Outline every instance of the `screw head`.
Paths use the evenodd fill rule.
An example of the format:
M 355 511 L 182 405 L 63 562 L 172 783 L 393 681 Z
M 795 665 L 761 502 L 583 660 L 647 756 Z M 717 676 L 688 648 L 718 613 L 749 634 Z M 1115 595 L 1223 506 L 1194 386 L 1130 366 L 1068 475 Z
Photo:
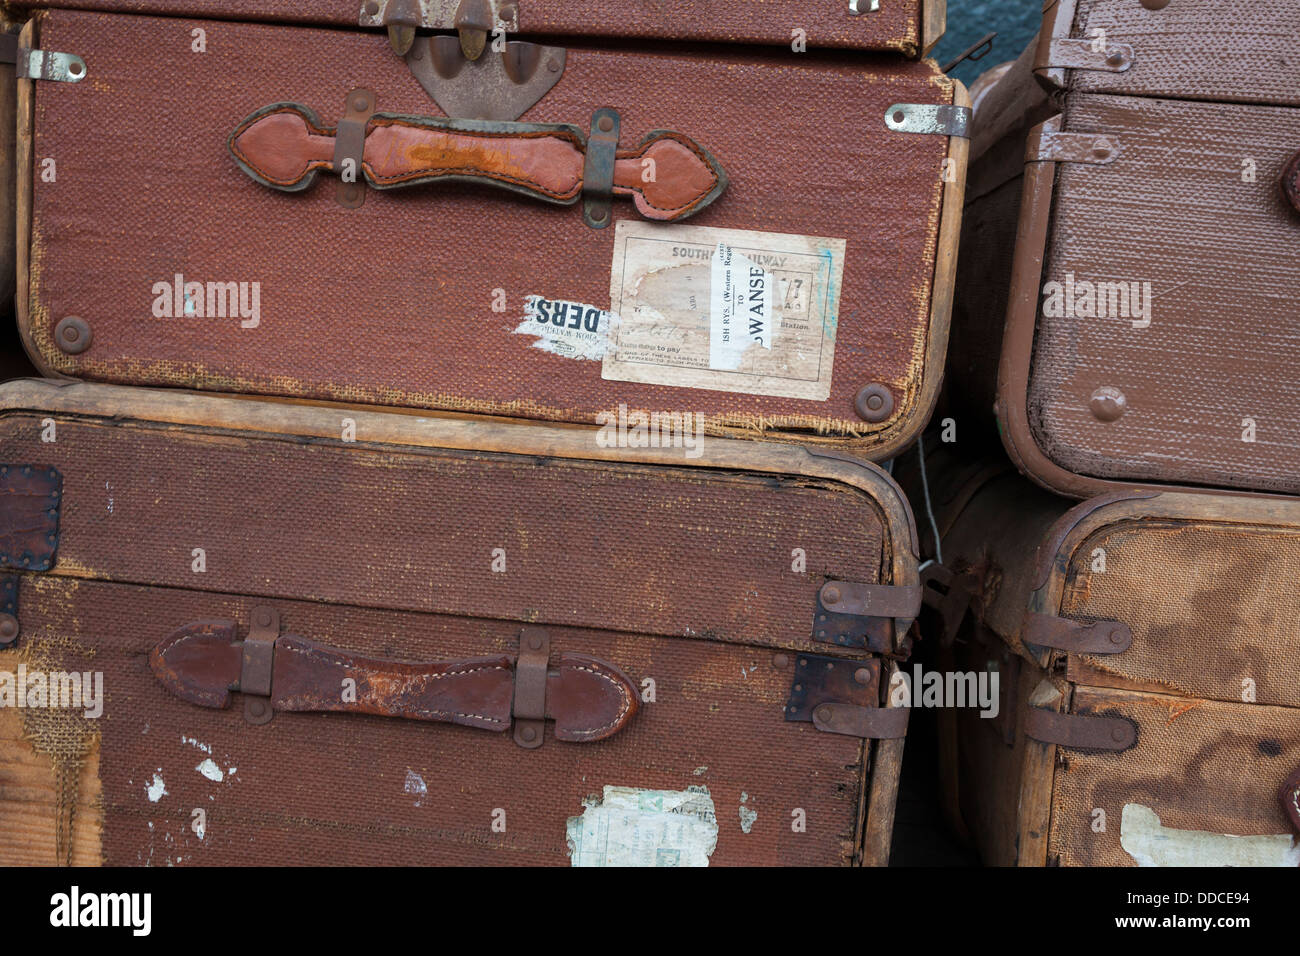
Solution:
M 887 387 L 878 383 L 872 383 L 860 390 L 855 401 L 855 407 L 858 414 L 863 420 L 874 423 L 880 423 L 888 420 L 894 411 L 895 403 L 892 393 Z
M 89 325 L 82 318 L 75 316 L 68 316 L 59 321 L 55 328 L 55 341 L 59 348 L 67 354 L 78 354 L 85 351 L 91 345 L 92 335 Z
M 1117 421 L 1125 414 L 1127 407 L 1127 400 L 1125 394 L 1119 389 L 1108 385 L 1097 389 L 1092 395 L 1090 401 L 1090 408 L 1094 417 L 1103 422 L 1109 423 Z

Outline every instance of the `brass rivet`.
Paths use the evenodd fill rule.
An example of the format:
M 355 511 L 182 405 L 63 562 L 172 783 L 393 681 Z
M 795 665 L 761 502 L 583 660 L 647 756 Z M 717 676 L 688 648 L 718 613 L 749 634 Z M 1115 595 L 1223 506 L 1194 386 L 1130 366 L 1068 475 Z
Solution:
M 1116 421 L 1124 415 L 1127 408 L 1127 402 L 1126 397 L 1120 389 L 1109 386 L 1105 386 L 1096 390 L 1090 398 L 1090 407 L 1093 414 L 1098 420 L 1109 423 Z
M 81 318 L 76 316 L 68 316 L 58 322 L 55 329 L 55 338 L 58 345 L 63 351 L 69 354 L 77 354 L 83 352 L 90 346 L 92 335 L 89 325 Z
M 865 421 L 877 423 L 886 421 L 893 412 L 895 404 L 893 396 L 889 389 L 878 383 L 871 383 L 860 391 L 856 398 L 855 405 L 858 415 Z

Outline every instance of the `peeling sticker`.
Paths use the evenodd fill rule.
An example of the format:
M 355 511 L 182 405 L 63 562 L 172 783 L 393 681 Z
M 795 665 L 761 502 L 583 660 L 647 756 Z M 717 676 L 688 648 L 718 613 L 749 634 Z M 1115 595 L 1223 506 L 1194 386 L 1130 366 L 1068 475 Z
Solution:
M 683 791 L 667 791 L 605 786 L 601 797 L 593 796 L 584 800 L 584 814 L 567 820 L 566 835 L 572 865 L 576 867 L 632 866 L 649 867 L 705 867 L 716 846 L 718 830 L 714 805 L 706 786 L 692 786 Z
M 153 775 L 153 782 L 146 787 L 147 796 L 150 802 L 156 803 L 167 793 L 163 779 L 158 772 Z
M 748 800 L 748 796 L 747 792 L 742 791 L 740 799 L 739 815 L 742 832 L 746 834 L 750 833 L 758 815 L 756 811 L 744 805 Z
M 830 393 L 840 291 L 846 248 L 846 240 L 622 220 L 617 224 L 611 278 L 611 309 L 620 319 L 610 333 L 610 348 L 603 361 L 602 376 L 606 379 L 825 401 Z
M 405 776 L 404 790 L 406 793 L 415 795 L 416 799 L 414 805 L 418 807 L 422 806 L 424 797 L 427 796 L 427 785 L 420 775 L 408 769 Z
M 525 317 L 513 333 L 536 337 L 531 346 L 563 357 L 578 360 L 600 360 L 606 355 L 610 328 L 614 323 L 611 313 L 596 306 L 563 300 L 554 300 L 531 295 L 526 301 Z
M 206 778 L 215 782 L 221 782 L 224 778 L 223 772 L 217 764 L 210 758 L 206 758 L 194 769 Z
M 1173 829 L 1163 826 L 1158 815 L 1150 808 L 1137 804 L 1125 804 L 1121 820 L 1121 846 L 1140 866 L 1149 867 L 1161 866 L 1290 867 L 1300 866 L 1300 844 L 1289 835 L 1239 836 L 1202 831 Z

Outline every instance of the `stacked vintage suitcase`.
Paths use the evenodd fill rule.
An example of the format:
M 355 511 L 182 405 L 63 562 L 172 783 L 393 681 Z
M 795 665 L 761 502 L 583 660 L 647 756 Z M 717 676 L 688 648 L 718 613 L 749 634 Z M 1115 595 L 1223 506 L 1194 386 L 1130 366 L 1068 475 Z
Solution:
M 269 0 L 80 0 L 25 4 L 4 49 L 16 63 L 16 320 L 33 363 L 49 377 L 0 387 L 0 482 L 5 492 L 0 671 L 103 678 L 102 714 L 40 705 L 29 682 L 17 707 L 0 707 L 0 859 L 25 862 L 222 863 L 878 864 L 887 861 L 907 710 L 886 706 L 890 675 L 908 652 L 921 598 L 915 526 L 901 491 L 877 465 L 913 442 L 935 405 L 946 347 L 965 174 L 966 92 L 922 56 L 943 30 L 943 0 L 745 3 L 604 4 L 585 0 Z
M 1300 499 L 1300 360 L 1295 331 L 1300 233 L 1300 3 L 1272 0 L 1235 7 L 1229 19 L 1210 0 L 1057 0 L 1046 3 L 1042 36 L 1021 58 L 978 85 L 949 397 L 954 415 L 992 408 L 1013 463 L 1051 493 L 1037 489 L 996 460 L 959 459 L 949 448 L 930 459 L 933 523 L 925 547 L 944 562 L 926 569 L 927 600 L 939 613 L 937 654 L 946 668 L 997 672 L 1003 697 L 996 720 L 967 711 L 945 714 L 940 742 L 950 814 L 989 863 L 1008 865 L 1297 865 L 1300 861 L 1300 649 L 1295 581 L 1300 574 Z

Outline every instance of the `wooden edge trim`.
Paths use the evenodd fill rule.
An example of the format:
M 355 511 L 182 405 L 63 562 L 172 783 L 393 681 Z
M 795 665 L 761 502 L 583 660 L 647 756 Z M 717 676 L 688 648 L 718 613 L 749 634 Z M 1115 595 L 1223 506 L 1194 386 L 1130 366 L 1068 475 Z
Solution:
M 920 13 L 921 17 L 921 56 L 928 56 L 946 33 L 947 25 L 947 0 L 923 0 Z
M 1054 40 L 1071 37 L 1076 16 L 1077 0 L 1044 0 L 1043 18 L 1038 37 L 1033 73 L 1050 88 L 1065 89 L 1067 84 L 1067 69 L 1051 65 L 1051 49 Z
M 943 380 L 949 342 L 965 196 L 970 139 L 950 136 L 947 156 L 952 179 L 944 185 L 934 273 L 931 287 L 929 329 L 920 390 L 908 413 L 900 417 L 878 436 L 878 441 L 867 450 L 873 460 L 882 461 L 893 458 L 913 445 L 932 416 L 937 405 Z M 953 79 L 953 105 L 970 109 L 972 101 L 964 84 Z
M 18 78 L 17 86 L 15 165 L 14 172 L 16 183 L 16 264 L 15 313 L 19 336 L 26 354 L 38 371 L 45 375 L 62 377 L 45 360 L 35 345 L 31 320 L 31 294 L 30 281 L 33 187 L 33 133 L 35 80 Z M 29 48 L 38 48 L 37 18 L 33 18 L 24 25 L 20 34 L 20 45 Z
M 1038 741 L 1026 736 L 1024 726 L 1027 705 L 1022 705 L 1022 711 L 1018 718 L 1022 742 L 1025 749 L 1019 803 L 1016 865 L 1020 867 L 1046 867 L 1050 835 L 1055 770 L 1057 757 L 1057 745 Z M 1061 702 L 1065 703 L 1066 695 L 1062 693 Z
M 865 820 L 862 828 L 863 840 L 862 865 L 874 867 L 885 867 L 889 865 L 905 741 L 905 738 L 874 741 L 870 766 L 870 781 Z M 891 661 L 882 672 L 882 691 L 885 695 L 885 706 L 890 706 L 890 689 L 899 670 L 897 663 Z

